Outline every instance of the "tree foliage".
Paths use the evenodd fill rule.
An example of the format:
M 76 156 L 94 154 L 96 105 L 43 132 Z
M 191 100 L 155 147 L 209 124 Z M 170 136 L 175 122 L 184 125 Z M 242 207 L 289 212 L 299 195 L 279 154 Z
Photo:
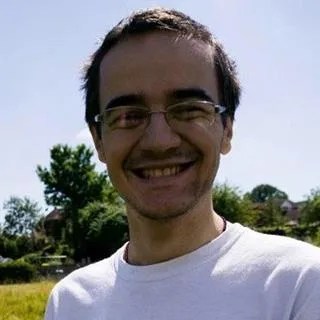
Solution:
M 64 215 L 66 241 L 72 248 L 74 252 L 74 258 L 77 260 L 81 259 L 85 253 L 85 235 L 80 225 L 80 210 L 84 208 L 90 203 L 97 201 L 101 201 L 106 198 L 111 200 L 116 197 L 115 193 L 110 184 L 105 173 L 100 173 L 95 170 L 95 165 L 92 161 L 93 152 L 84 143 L 73 148 L 67 145 L 62 145 L 58 144 L 53 147 L 50 152 L 51 160 L 49 168 L 45 168 L 40 166 L 37 167 L 37 173 L 40 179 L 45 184 L 45 197 L 47 204 L 59 207 L 62 211 Z
M 273 227 L 280 226 L 284 225 L 287 221 L 288 220 L 285 216 L 279 205 L 271 199 L 263 203 L 263 207 L 255 210 L 256 211 L 254 223 L 254 227 Z
M 95 172 L 95 166 L 92 162 L 93 153 L 88 147 L 83 144 L 79 145 L 74 148 L 67 145 L 58 144 L 53 147 L 50 152 L 51 161 L 49 168 L 38 166 L 36 171 L 40 179 L 45 185 L 45 199 L 47 204 L 58 207 L 73 206 L 77 208 L 82 208 L 87 205 L 90 201 L 94 201 L 101 198 L 103 189 L 105 185 L 106 174 Z
M 288 195 L 284 192 L 273 186 L 268 184 L 261 184 L 257 186 L 252 190 L 252 191 L 246 194 L 246 198 L 247 197 L 253 202 L 259 203 L 263 203 L 268 201 L 272 199 L 284 199 L 284 200 L 288 199 Z
M 3 230 L 4 233 L 12 236 L 21 235 L 30 235 L 33 230 L 36 226 L 40 218 L 40 213 L 41 209 L 37 202 L 33 201 L 27 197 L 22 198 L 18 197 L 12 196 L 9 200 L 4 203 L 3 207 L 6 212 L 4 219 L 5 219 Z
M 97 201 L 87 205 L 87 206 L 80 211 L 80 221 L 82 230 L 86 240 L 86 255 L 90 257 L 94 261 L 107 257 L 116 251 L 124 242 L 128 240 L 128 224 L 126 219 L 124 206 L 116 201 L 112 203 L 106 201 L 102 202 Z
M 301 220 L 306 223 L 310 223 L 319 222 L 320 220 L 320 188 L 316 189 L 313 189 L 307 199 L 306 205 L 304 207 L 302 211 L 302 218 Z
M 34 279 L 36 275 L 36 270 L 34 266 L 30 264 L 23 261 L 10 261 L 12 262 L 8 262 L 0 264 L 0 284 L 7 283 L 29 282 L 33 280 L 35 280 Z
M 49 168 L 38 166 L 37 171 L 38 176 L 45 186 L 45 197 L 47 204 L 61 208 L 63 212 L 65 220 L 66 236 L 67 240 L 73 248 L 75 253 L 75 258 L 80 259 L 79 255 L 82 250 L 82 240 L 79 222 L 79 210 L 83 208 L 90 202 L 102 200 L 107 186 L 106 178 L 106 174 L 95 171 L 95 166 L 92 162 L 93 153 L 88 147 L 83 144 L 79 145 L 74 148 L 67 145 L 62 145 L 58 144 L 53 147 L 50 152 L 51 160 Z
M 231 222 L 237 222 L 242 223 L 247 225 L 251 225 L 254 223 L 255 215 L 255 211 L 254 211 L 251 203 L 248 199 L 244 198 L 238 188 L 233 187 L 226 184 L 218 184 L 214 186 L 213 193 L 213 206 L 216 212 L 224 217 Z
M 320 222 L 316 223 L 308 224 L 289 224 L 270 226 L 266 226 L 255 228 L 258 231 L 263 233 L 279 235 L 290 237 L 311 243 L 315 245 L 320 246 Z
M 316 234 L 312 239 L 312 243 L 315 245 L 320 247 L 320 230 L 318 227 L 318 230 Z

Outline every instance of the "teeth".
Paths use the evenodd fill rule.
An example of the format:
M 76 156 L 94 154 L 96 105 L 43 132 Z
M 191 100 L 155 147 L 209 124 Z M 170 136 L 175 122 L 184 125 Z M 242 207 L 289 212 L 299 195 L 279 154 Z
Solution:
M 143 176 L 147 178 L 159 177 L 166 176 L 172 176 L 177 174 L 181 171 L 181 167 L 179 166 L 175 166 L 173 167 L 169 167 L 162 169 L 147 169 L 142 171 Z
M 169 169 L 169 174 L 172 175 L 176 175 L 178 173 L 179 169 L 177 167 L 173 167 Z
M 153 174 L 155 177 L 159 177 L 163 175 L 164 175 L 162 170 L 160 169 L 155 169 L 153 170 Z

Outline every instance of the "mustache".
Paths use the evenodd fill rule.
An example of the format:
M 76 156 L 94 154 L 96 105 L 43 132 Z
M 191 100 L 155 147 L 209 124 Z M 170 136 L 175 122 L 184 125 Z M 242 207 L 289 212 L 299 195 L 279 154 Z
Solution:
M 140 152 L 137 154 L 131 156 L 126 160 L 124 164 L 125 168 L 135 168 L 140 166 L 144 164 L 157 163 L 161 161 L 176 162 L 189 162 L 197 160 L 200 156 L 200 153 L 194 150 L 168 150 L 161 152 L 156 152 L 148 150 L 149 151 L 145 150 Z

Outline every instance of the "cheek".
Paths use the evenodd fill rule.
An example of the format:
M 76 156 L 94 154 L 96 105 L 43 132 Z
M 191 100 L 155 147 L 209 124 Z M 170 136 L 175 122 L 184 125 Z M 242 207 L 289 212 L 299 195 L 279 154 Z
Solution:
M 110 170 L 115 169 L 119 170 L 119 167 L 122 167 L 125 161 L 130 154 L 135 144 L 135 138 L 127 134 L 116 133 L 118 134 L 110 134 L 105 137 L 103 143 L 104 148 L 103 148 L 107 166 Z
M 209 127 L 195 126 L 190 131 L 190 135 L 187 140 L 189 141 L 205 155 L 210 156 L 208 155 L 215 156 L 219 155 L 222 142 L 223 133 L 223 129 L 218 125 L 213 124 L 213 125 Z
M 201 136 L 199 133 L 197 140 L 194 139 L 195 145 L 202 154 L 203 158 L 203 174 L 208 175 L 215 174 L 219 166 L 221 150 L 222 138 L 221 130 L 214 130 L 212 127 L 212 130 L 208 130 L 202 131 Z M 196 134 L 196 132 L 193 133 Z

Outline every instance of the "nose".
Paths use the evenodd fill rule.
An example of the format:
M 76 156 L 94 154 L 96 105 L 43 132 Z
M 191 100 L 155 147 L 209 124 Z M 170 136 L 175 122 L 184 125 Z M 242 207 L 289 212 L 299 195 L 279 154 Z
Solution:
M 140 142 L 140 146 L 142 150 L 160 154 L 179 147 L 181 143 L 181 139 L 178 133 L 171 128 L 167 121 L 164 113 L 152 113 L 149 122 L 141 138 Z

